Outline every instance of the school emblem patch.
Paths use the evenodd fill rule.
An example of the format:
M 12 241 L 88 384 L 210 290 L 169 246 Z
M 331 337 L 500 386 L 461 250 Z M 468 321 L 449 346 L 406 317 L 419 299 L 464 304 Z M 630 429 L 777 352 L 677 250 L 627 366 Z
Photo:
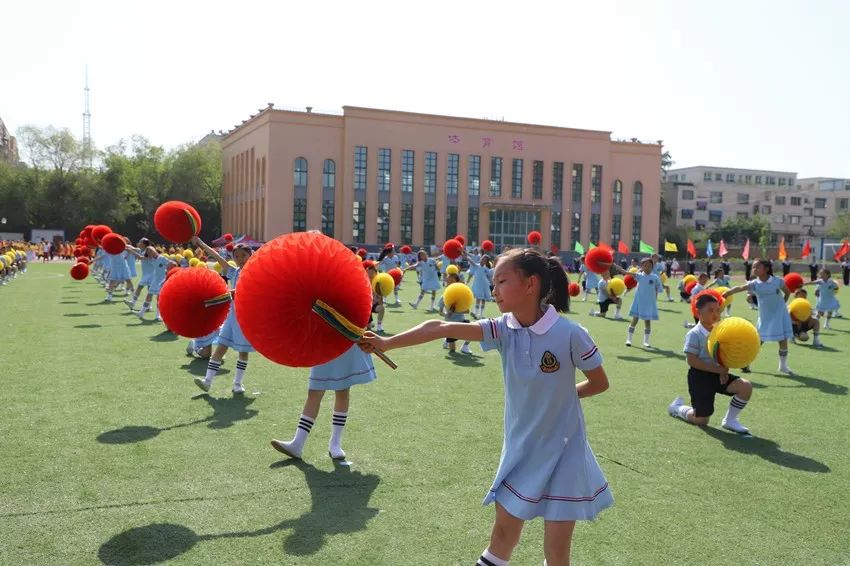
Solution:
M 544 352 L 541 360 L 540 369 L 545 373 L 552 373 L 557 371 L 560 369 L 560 365 L 556 357 L 548 350 Z

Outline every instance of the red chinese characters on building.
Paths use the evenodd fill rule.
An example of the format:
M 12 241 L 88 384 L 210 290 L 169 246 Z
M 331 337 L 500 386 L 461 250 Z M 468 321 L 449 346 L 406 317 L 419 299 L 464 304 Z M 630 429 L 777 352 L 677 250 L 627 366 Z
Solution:
M 456 135 L 450 135 L 449 134 L 448 139 L 450 143 L 455 144 L 460 143 L 461 139 L 460 136 Z
M 520 151 L 524 150 L 524 141 L 522 140 L 514 139 L 512 142 L 512 149 Z
M 482 148 L 490 147 L 492 144 L 493 139 L 490 137 L 483 137 L 481 138 L 482 144 Z

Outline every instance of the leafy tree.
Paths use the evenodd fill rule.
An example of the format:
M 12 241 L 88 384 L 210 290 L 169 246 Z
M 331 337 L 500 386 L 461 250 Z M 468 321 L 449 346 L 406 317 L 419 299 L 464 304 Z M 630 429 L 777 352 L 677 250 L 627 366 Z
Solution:
M 768 219 L 761 215 L 756 215 L 746 218 L 737 217 L 733 218 L 729 218 L 719 227 L 714 229 L 710 234 L 710 238 L 715 241 L 724 240 L 728 243 L 744 245 L 745 240 L 749 238 L 752 242 L 757 243 L 762 247 L 766 247 L 769 243 L 770 239 L 770 224 Z
M 844 238 L 850 235 L 850 213 L 845 213 L 837 216 L 827 232 L 829 236 L 837 238 Z

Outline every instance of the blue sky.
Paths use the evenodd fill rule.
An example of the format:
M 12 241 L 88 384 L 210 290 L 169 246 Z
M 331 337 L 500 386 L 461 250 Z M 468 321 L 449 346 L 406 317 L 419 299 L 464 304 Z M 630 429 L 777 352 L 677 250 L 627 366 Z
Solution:
M 850 1 L 673 1 L 613 0 L 594 2 L 457 2 L 284 2 L 46 1 L 6 2 L 2 9 L 3 62 L 0 66 L 0 115 L 12 131 L 24 124 L 65 126 L 81 134 L 85 65 L 89 64 L 94 142 L 102 148 L 136 132 L 165 147 L 196 140 L 212 129 L 228 129 L 271 101 L 279 107 L 313 106 L 317 112 L 353 105 L 608 130 L 616 137 L 664 141 L 678 166 L 711 165 L 794 171 L 803 176 L 850 176 L 850 32 Z

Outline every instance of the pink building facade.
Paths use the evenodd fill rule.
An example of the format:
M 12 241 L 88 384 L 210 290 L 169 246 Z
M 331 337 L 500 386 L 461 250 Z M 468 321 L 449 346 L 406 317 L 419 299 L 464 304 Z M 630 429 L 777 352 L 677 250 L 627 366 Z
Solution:
M 264 241 L 292 231 L 317 229 L 348 244 L 375 246 L 388 242 L 417 246 L 438 244 L 460 233 L 473 245 L 489 238 L 498 245 L 522 245 L 529 230 L 539 230 L 544 236 L 543 247 L 573 250 L 575 243 L 603 242 L 616 246 L 621 239 L 635 252 L 641 240 L 654 246 L 658 243 L 661 178 L 661 144 L 613 141 L 607 132 L 352 107 L 345 107 L 343 116 L 275 109 L 270 105 L 230 132 L 223 140 L 223 231 L 250 235 Z

